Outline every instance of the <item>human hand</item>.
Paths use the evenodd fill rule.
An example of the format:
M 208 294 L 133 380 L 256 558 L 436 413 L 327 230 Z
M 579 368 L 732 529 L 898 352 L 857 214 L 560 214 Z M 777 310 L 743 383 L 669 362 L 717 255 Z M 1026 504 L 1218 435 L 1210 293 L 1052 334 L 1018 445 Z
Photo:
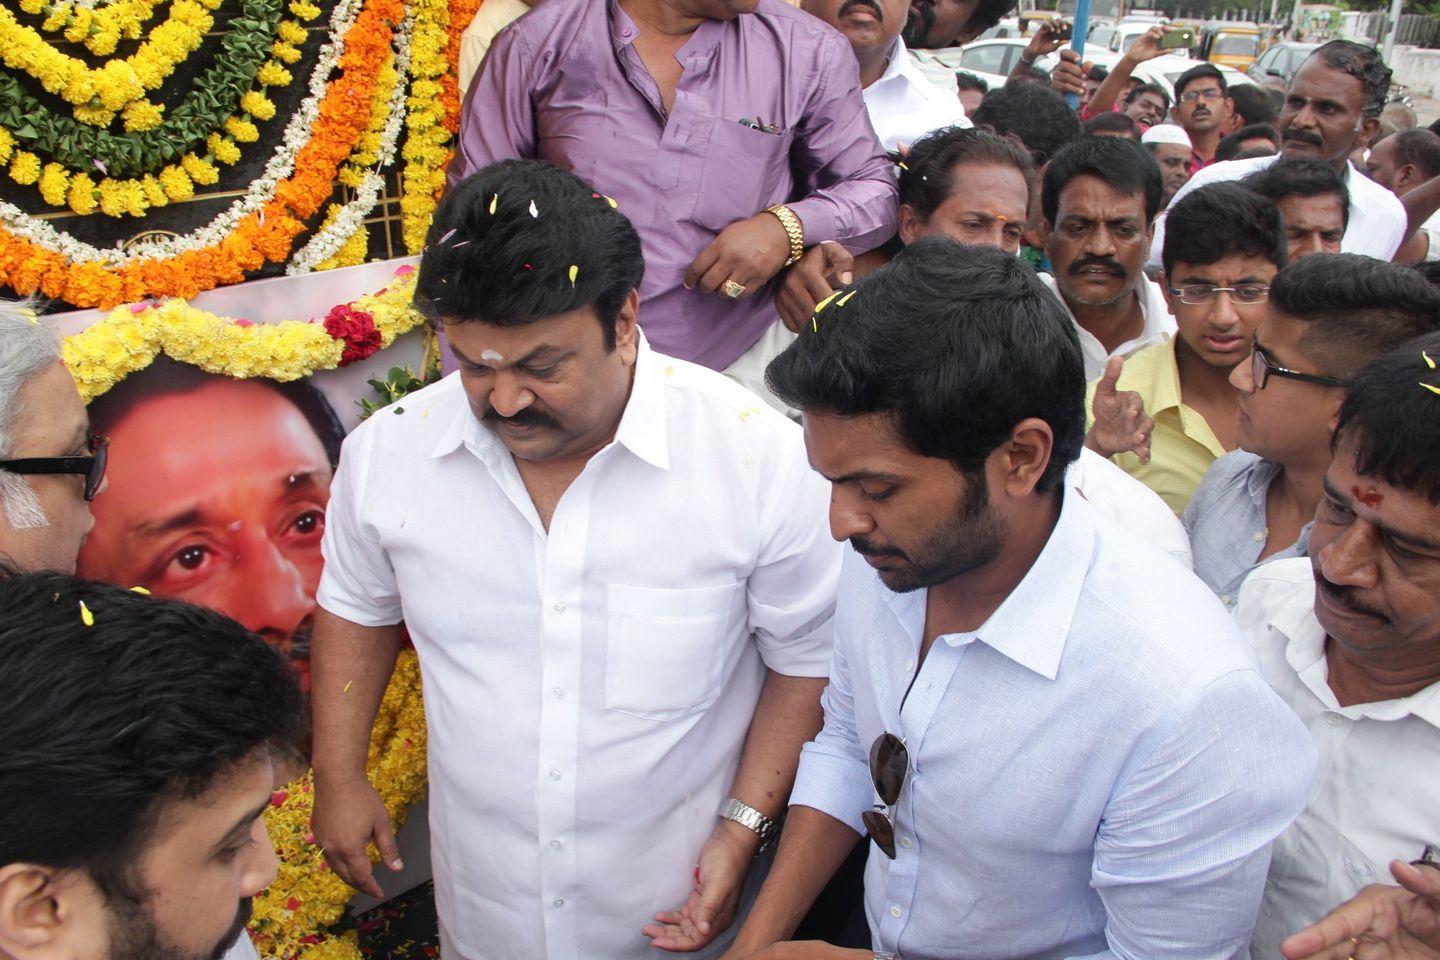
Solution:
M 1123 368 L 1124 358 L 1112 357 L 1108 361 L 1104 372 L 1096 388 L 1092 402 L 1093 424 L 1085 437 L 1085 445 L 1103 456 L 1109 457 L 1122 452 L 1134 453 L 1142 464 L 1148 463 L 1150 455 L 1150 439 L 1155 423 L 1145 411 L 1142 398 L 1135 391 L 1118 391 L 1116 385 Z
M 1084 79 L 1092 65 L 1088 62 L 1082 62 L 1080 55 L 1071 48 L 1059 51 L 1059 61 L 1051 71 L 1051 88 L 1061 94 L 1073 94 L 1084 97 Z
M 1034 36 L 1030 39 L 1024 54 L 1025 59 L 1033 61 L 1037 58 L 1054 52 L 1070 39 L 1069 31 L 1064 29 L 1071 26 L 1069 22 L 1058 18 L 1046 20 L 1038 27 Z
M 752 295 L 779 272 L 790 255 L 789 237 L 779 219 L 767 211 L 729 225 L 704 249 L 688 268 L 684 277 L 684 286 L 708 294 L 716 294 L 729 279 L 745 288 L 744 296 Z
M 372 841 L 378 849 L 382 860 L 390 870 L 398 871 L 403 868 L 389 816 L 376 790 L 363 778 L 345 781 L 329 781 L 316 777 L 311 830 L 331 867 L 340 878 L 359 891 L 377 898 L 384 895 L 374 875 L 368 847 Z
M 695 873 L 695 882 L 687 903 L 675 910 L 658 912 L 655 916 L 656 922 L 643 928 L 642 933 L 651 939 L 652 946 L 674 952 L 693 952 L 706 946 L 733 922 L 740 895 L 758 846 L 758 836 L 742 827 L 723 820 L 712 837 L 702 847 Z
M 1164 25 L 1156 24 L 1137 38 L 1129 50 L 1123 57 L 1132 66 L 1149 61 L 1166 54 L 1167 51 L 1160 47 L 1159 42 L 1163 36 L 1166 29 Z
M 1401 861 L 1391 863 L 1391 871 L 1401 886 L 1371 885 L 1313 925 L 1287 938 L 1280 946 L 1282 954 L 1289 960 L 1428 960 L 1440 959 L 1440 869 L 1412 866 Z
M 782 320 L 791 332 L 797 333 L 811 320 L 816 305 L 834 292 L 835 285 L 846 286 L 852 282 L 854 258 L 842 245 L 834 241 L 826 241 L 812 247 L 787 273 L 775 300 Z

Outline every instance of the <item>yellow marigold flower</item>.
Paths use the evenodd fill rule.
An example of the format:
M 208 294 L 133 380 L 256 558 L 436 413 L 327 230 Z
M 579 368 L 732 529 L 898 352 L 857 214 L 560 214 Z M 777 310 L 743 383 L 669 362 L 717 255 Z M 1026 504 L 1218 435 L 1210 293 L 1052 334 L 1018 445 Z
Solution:
M 12 155 L 15 142 L 12 135 L 5 128 L 0 128 L 0 164 L 7 163 Z
M 272 60 L 266 62 L 257 73 L 257 79 L 263 86 L 287 86 L 292 80 L 291 74 L 276 62 Z
M 364 176 L 363 170 L 350 164 L 346 164 L 340 168 L 337 175 L 337 179 L 343 185 L 357 190 L 362 185 Z
M 74 108 L 74 114 L 77 120 L 95 126 L 101 127 L 108 126 L 115 117 L 115 112 L 103 107 L 88 105 L 79 105 Z
M 194 195 L 194 185 L 187 173 L 181 168 L 170 164 L 161 170 L 158 178 L 159 182 L 168 198 L 173 201 L 180 201 L 188 199 Z
M 249 91 L 242 96 L 239 103 L 242 110 L 259 120 L 265 121 L 273 118 L 276 112 L 275 104 L 259 91 Z
M 108 56 L 114 53 L 120 38 L 119 30 L 107 29 L 91 34 L 84 42 L 86 47 L 94 54 L 98 56 Z
M 73 43 L 78 43 L 88 37 L 93 19 L 93 11 L 85 8 L 78 8 L 73 11 L 72 19 L 63 34 L 65 39 Z
M 49 32 L 61 29 L 69 20 L 71 9 L 70 4 L 60 4 L 51 9 L 50 13 L 42 23 L 42 29 Z
M 31 185 L 37 181 L 41 172 L 41 166 L 39 158 L 34 154 L 27 151 L 20 151 L 15 154 L 10 166 L 10 176 L 16 182 L 22 185 Z
M 241 157 L 241 151 L 235 143 L 222 137 L 217 133 L 213 132 L 207 136 L 206 143 L 210 153 L 217 161 L 226 165 L 234 165 Z
M 320 16 L 321 12 L 320 7 L 306 0 L 292 0 L 289 7 L 292 13 L 300 19 L 307 21 L 313 20 Z
M 279 62 L 288 64 L 292 64 L 299 60 L 301 55 L 300 51 L 296 47 L 278 40 L 272 44 L 271 50 L 271 54 L 274 59 Z
M 19 6 L 21 10 L 28 14 L 35 15 L 40 13 L 45 8 L 45 0 L 20 0 Z
M 160 207 L 168 205 L 170 199 L 161 183 L 152 175 L 146 174 L 140 181 L 141 188 L 148 203 L 153 207 Z
M 241 143 L 249 143 L 256 142 L 259 138 L 258 130 L 253 123 L 231 115 L 224 123 L 225 130 L 237 141 Z
M 293 21 L 283 20 L 279 23 L 278 32 L 279 39 L 287 44 L 298 46 L 303 44 L 308 36 L 308 31 L 302 26 Z
M 69 204 L 73 211 L 84 216 L 96 210 L 95 184 L 87 174 L 79 173 L 72 176 L 68 195 Z
M 66 197 L 69 185 L 69 173 L 61 163 L 50 163 L 45 165 L 39 184 L 39 190 L 45 202 L 52 206 L 61 207 L 66 206 Z
M 112 111 L 117 111 L 145 94 L 142 84 L 142 71 L 136 68 L 142 66 L 156 69 L 158 76 L 153 86 L 157 86 L 164 80 L 164 74 L 159 74 L 152 61 L 143 58 L 135 67 L 126 61 L 111 60 L 100 69 L 100 81 L 95 92 L 103 106 Z
M 151 129 L 159 125 L 163 120 L 165 106 L 152 103 L 147 100 L 141 99 L 133 102 L 125 108 L 122 114 L 126 130 L 132 132 L 138 132 Z
M 182 159 L 181 163 L 184 170 L 194 182 L 203 185 L 210 185 L 216 183 L 219 178 L 218 170 L 211 164 L 191 153 L 187 153 Z

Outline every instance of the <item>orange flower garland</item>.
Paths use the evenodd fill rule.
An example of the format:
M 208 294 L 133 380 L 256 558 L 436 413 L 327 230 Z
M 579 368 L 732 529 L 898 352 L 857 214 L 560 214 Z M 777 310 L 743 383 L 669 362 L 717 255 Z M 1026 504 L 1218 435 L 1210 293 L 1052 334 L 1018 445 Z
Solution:
M 292 176 L 278 184 L 273 198 L 262 210 L 243 219 L 229 236 L 216 245 L 163 260 L 146 260 L 111 268 L 97 262 L 71 263 L 65 256 L 45 249 L 0 227 L 0 277 L 23 296 L 38 292 L 80 307 L 108 307 L 149 297 L 172 296 L 187 298 L 220 285 L 241 282 L 246 274 L 267 262 L 285 262 L 304 223 L 332 194 L 338 170 L 368 126 L 372 100 L 382 67 L 391 53 L 392 30 L 405 14 L 402 0 L 368 0 L 345 36 L 345 48 L 339 63 L 341 74 L 329 82 L 308 142 L 297 155 Z

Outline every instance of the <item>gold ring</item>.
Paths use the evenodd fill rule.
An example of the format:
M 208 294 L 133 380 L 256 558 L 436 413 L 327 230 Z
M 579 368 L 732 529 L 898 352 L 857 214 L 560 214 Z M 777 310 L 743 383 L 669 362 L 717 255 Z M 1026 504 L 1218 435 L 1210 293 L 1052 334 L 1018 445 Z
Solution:
M 722 286 L 722 292 L 729 298 L 736 299 L 744 295 L 747 287 L 733 280 L 726 280 Z

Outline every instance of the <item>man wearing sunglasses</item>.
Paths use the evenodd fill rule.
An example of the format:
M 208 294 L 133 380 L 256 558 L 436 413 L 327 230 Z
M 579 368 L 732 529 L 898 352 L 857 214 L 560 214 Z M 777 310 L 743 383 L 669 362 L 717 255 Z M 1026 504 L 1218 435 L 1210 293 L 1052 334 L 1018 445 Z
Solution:
M 1215 958 L 1244 956 L 1262 894 L 1271 843 L 1303 807 L 1315 754 L 1306 732 L 1255 669 L 1253 654 L 1221 604 L 1185 569 L 1099 516 L 1062 479 L 1081 448 L 1083 369 L 1078 340 L 1062 308 L 1025 264 L 1003 253 L 933 237 L 918 241 L 824 307 L 767 373 L 777 394 L 802 410 L 809 461 L 831 484 L 831 534 L 848 541 L 835 614 L 835 646 L 822 733 L 804 749 L 777 860 L 729 957 L 771 960 L 937 960 L 1075 957 Z M 821 943 L 783 943 L 827 877 L 867 831 L 874 840 L 864 881 L 872 950 L 847 950 Z
M 1391 875 L 1418 890 L 1435 891 L 1435 847 L 1440 844 L 1440 780 L 1432 774 L 1440 764 L 1440 409 L 1440 332 L 1401 344 L 1354 374 L 1334 420 L 1333 458 L 1325 471 L 1306 556 L 1269 563 L 1246 579 L 1235 614 L 1260 659 L 1265 678 L 1305 725 L 1320 754 L 1319 773 L 1303 814 L 1276 841 L 1262 909 L 1251 946 L 1254 957 L 1277 957 L 1284 938 L 1319 920 L 1338 904 Z M 1436 955 L 1408 937 L 1387 942 L 1397 920 L 1440 947 L 1435 907 L 1411 900 L 1397 904 L 1405 913 L 1372 930 L 1362 921 L 1338 947 L 1319 956 L 1373 960 Z M 1298 957 L 1315 952 L 1313 935 L 1288 943 L 1285 956 Z M 1272 368 L 1268 390 L 1283 378 Z M 1396 861 L 1424 866 L 1397 870 Z
M 1412 269 L 1351 254 L 1317 254 L 1286 266 L 1271 283 L 1270 308 L 1256 331 L 1248 361 L 1235 366 L 1229 380 L 1238 391 L 1238 449 L 1217 459 L 1207 471 L 1183 516 L 1195 553 L 1195 572 L 1230 606 L 1236 601 L 1242 580 L 1262 560 L 1305 555 L 1306 541 L 1302 534 L 1322 497 L 1323 478 L 1332 461 L 1330 438 L 1349 379 L 1370 360 L 1440 326 L 1440 292 Z
M 0 304 L 0 558 L 23 570 L 51 569 L 73 573 L 80 548 L 93 524 L 90 502 L 102 489 L 105 466 L 104 440 L 90 435 L 88 415 L 70 374 L 60 363 L 59 337 L 24 304 Z
M 1252 334 L 1265 315 L 1268 285 L 1286 259 L 1284 227 L 1276 204 L 1236 184 L 1226 182 L 1182 197 L 1169 214 L 1176 228 L 1167 237 L 1161 288 L 1178 327 L 1178 336 L 1143 349 L 1126 359 L 1112 358 L 1086 398 L 1091 424 L 1085 442 L 1159 494 L 1178 516 L 1210 463 L 1235 446 L 1235 392 L 1228 379 L 1233 368 L 1248 356 Z

